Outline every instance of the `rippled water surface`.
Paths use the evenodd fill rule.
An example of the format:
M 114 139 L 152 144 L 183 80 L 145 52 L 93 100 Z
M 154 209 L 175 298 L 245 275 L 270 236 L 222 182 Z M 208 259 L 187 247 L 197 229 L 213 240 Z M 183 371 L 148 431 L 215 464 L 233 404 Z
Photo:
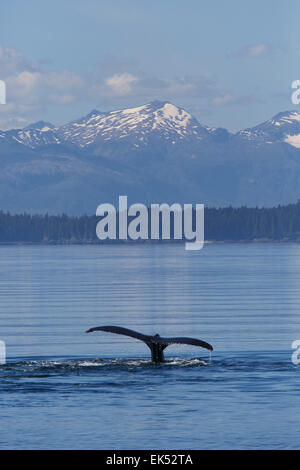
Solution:
M 70 246 L 0 246 L 0 339 L 7 345 L 7 363 L 0 366 L 0 449 L 144 449 L 298 448 L 300 443 L 300 367 L 291 362 L 291 343 L 300 338 L 300 246 L 293 244 L 226 244 L 205 246 L 200 252 L 186 252 L 183 245 Z M 191 346 L 171 345 L 166 350 L 166 363 L 159 365 L 151 363 L 148 349 L 142 342 L 122 336 L 99 332 L 85 334 L 89 327 L 108 324 L 120 325 L 150 334 L 190 336 L 206 340 L 215 346 L 211 359 L 208 351 Z

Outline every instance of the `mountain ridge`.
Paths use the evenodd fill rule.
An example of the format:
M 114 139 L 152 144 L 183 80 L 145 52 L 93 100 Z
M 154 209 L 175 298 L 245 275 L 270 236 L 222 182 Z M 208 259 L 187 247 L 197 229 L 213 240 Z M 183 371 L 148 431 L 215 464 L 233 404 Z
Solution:
M 81 147 L 94 144 L 97 139 L 101 138 L 105 141 L 126 138 L 135 136 L 135 140 L 142 141 L 145 134 L 156 131 L 164 133 L 164 138 L 169 139 L 173 136 L 182 139 L 186 137 L 193 137 L 199 140 L 209 136 L 216 137 L 222 134 L 227 137 L 239 137 L 250 140 L 265 141 L 270 138 L 278 142 L 285 142 L 300 149 L 300 113 L 294 110 L 279 113 L 270 119 L 258 125 L 234 133 L 222 127 L 210 127 L 202 124 L 193 116 L 182 108 L 167 101 L 153 101 L 137 107 L 104 112 L 94 109 L 85 116 L 71 121 L 60 126 L 56 126 L 51 123 L 43 121 L 34 122 L 21 129 L 12 129 L 8 131 L 0 131 L 0 138 L 9 138 L 32 148 L 51 143 L 61 144 L 66 143 L 71 143 Z M 137 137 L 138 133 L 142 134 Z
M 300 199 L 300 114 L 296 111 L 286 111 L 252 128 L 233 133 L 223 128 L 215 128 L 202 125 L 188 112 L 172 103 L 155 101 L 141 106 L 104 113 L 95 109 L 85 116 L 58 127 L 42 120 L 23 129 L 0 131 L 0 208 L 14 213 L 22 211 L 54 214 L 64 212 L 71 214 L 94 213 L 97 206 L 103 202 L 117 203 L 119 195 L 126 194 L 132 202 L 153 203 L 202 203 L 212 206 L 240 205 L 255 206 L 270 206 L 293 202 Z

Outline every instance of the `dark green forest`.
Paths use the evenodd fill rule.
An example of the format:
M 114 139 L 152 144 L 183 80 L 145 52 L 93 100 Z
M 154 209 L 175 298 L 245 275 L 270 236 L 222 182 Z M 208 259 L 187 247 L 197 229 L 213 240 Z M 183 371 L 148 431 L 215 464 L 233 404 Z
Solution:
M 251 241 L 255 240 L 300 241 L 300 200 L 298 203 L 270 208 L 249 208 L 245 207 L 235 208 L 231 207 L 221 208 L 205 208 L 205 240 L 218 241 Z M 0 211 L 0 243 L 19 243 L 23 242 L 32 243 L 105 243 L 96 237 L 96 226 L 100 218 L 95 216 L 88 216 L 70 217 L 66 215 L 31 215 L 26 213 L 15 215 Z

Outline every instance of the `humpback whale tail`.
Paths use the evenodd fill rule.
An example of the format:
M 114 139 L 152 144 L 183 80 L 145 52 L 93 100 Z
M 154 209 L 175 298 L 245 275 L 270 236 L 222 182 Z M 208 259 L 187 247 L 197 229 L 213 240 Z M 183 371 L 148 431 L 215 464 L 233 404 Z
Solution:
M 192 338 L 184 337 L 162 337 L 158 334 L 152 336 L 150 335 L 145 335 L 130 329 L 125 328 L 116 326 L 101 326 L 97 327 L 91 328 L 85 332 L 90 333 L 96 331 L 101 331 L 124 335 L 132 337 L 138 339 L 142 341 L 150 348 L 151 352 L 152 361 L 156 363 L 163 362 L 164 360 L 164 356 L 163 352 L 166 347 L 171 344 L 184 344 L 196 346 L 204 348 L 212 352 L 213 348 L 209 343 L 207 343 L 204 341 Z

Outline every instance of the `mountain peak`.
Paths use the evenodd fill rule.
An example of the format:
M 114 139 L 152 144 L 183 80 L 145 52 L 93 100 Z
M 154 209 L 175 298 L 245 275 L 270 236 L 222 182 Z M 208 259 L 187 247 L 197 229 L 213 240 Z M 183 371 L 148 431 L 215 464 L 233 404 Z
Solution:
M 300 121 L 300 114 L 298 111 L 294 110 L 290 111 L 281 112 L 275 115 L 269 122 L 276 122 L 281 121 L 290 122 L 290 123 L 296 120 L 296 121 Z
M 148 105 L 145 106 L 149 106 L 153 111 L 160 110 L 164 111 L 165 114 L 172 115 L 179 114 L 183 112 L 187 113 L 188 114 L 184 109 L 168 101 L 163 101 L 158 100 L 150 102 Z
M 52 123 L 43 121 L 44 120 L 40 120 L 40 121 L 32 123 L 25 127 L 24 130 L 33 130 L 46 131 L 54 129 L 55 127 Z
M 148 105 L 149 106 L 153 109 L 158 109 L 162 108 L 166 105 L 171 103 L 167 101 L 157 100 L 153 100 L 155 101 L 151 101 Z
M 300 148 L 300 113 L 294 110 L 278 113 L 270 119 L 252 128 L 245 129 L 237 134 L 242 137 L 260 144 L 267 143 L 267 144 L 283 142 L 287 143 L 297 148 Z
M 277 127 L 284 126 L 285 128 L 290 125 L 294 125 L 296 123 L 297 127 L 300 122 L 300 114 L 297 110 L 294 110 L 290 111 L 286 111 L 278 113 L 270 119 L 255 127 L 254 129 L 268 128 L 273 126 Z
M 15 141 L 19 143 L 23 144 L 31 148 L 35 148 L 40 146 L 60 143 L 58 139 L 55 134 L 57 130 L 52 123 L 46 122 L 42 120 L 31 124 L 22 129 L 17 129 L 12 131 L 8 131 L 8 135 Z
M 86 117 L 93 117 L 93 116 L 102 114 L 104 113 L 102 113 L 98 110 L 97 109 L 93 109 Z
M 148 139 L 152 136 L 163 139 L 167 142 L 174 144 L 179 140 L 189 137 L 196 139 L 202 139 L 208 132 L 205 128 L 201 126 L 196 119 L 183 109 L 167 101 L 161 101 L 157 100 L 137 107 L 129 108 L 102 113 L 96 110 L 91 111 L 88 115 L 81 119 L 62 126 L 58 131 L 58 135 L 61 140 L 69 141 L 81 147 L 99 142 L 114 141 L 128 141 L 136 147 L 147 145 Z

